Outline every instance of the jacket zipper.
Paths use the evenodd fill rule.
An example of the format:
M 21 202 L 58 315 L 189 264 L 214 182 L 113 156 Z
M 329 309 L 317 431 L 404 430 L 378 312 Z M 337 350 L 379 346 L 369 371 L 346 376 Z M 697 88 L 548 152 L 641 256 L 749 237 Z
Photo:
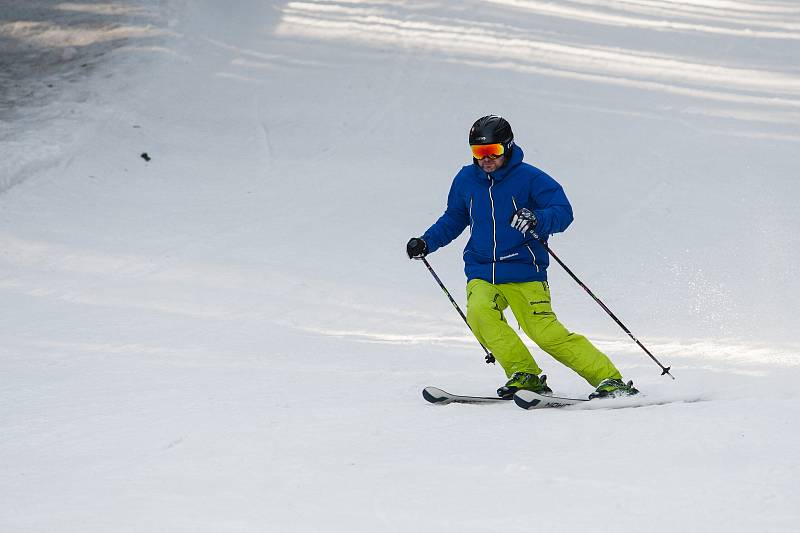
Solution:
M 492 275 L 492 284 L 495 284 L 496 276 L 496 249 L 497 245 L 496 232 L 496 227 L 495 210 L 493 197 L 492 190 L 494 181 L 490 174 L 486 174 L 489 179 L 489 194 L 491 207 L 491 211 L 493 226 L 493 252 Z
M 474 222 L 472 214 L 473 206 L 473 198 L 471 195 L 470 200 L 469 208 L 470 226 L 470 234 L 472 234 L 474 225 Z

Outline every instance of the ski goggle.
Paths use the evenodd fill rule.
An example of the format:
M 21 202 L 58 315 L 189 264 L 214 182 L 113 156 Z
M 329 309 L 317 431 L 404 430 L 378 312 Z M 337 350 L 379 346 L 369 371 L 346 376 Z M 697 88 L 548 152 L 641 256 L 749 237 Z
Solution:
M 478 145 L 470 145 L 471 150 L 474 158 L 478 160 L 488 157 L 493 160 L 503 156 L 505 151 L 503 145 L 499 143 L 494 144 Z

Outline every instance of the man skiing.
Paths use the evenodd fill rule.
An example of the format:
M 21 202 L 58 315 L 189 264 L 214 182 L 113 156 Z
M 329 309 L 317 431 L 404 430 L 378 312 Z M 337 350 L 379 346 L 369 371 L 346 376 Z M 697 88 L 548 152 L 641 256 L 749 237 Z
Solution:
M 552 309 L 547 274 L 549 259 L 547 251 L 540 241 L 545 242 L 550 234 L 564 231 L 573 220 L 572 208 L 560 184 L 543 171 L 523 161 L 523 150 L 515 144 L 510 123 L 500 116 L 490 115 L 476 120 L 468 134 L 474 162 L 462 168 L 453 180 L 444 214 L 420 237 L 410 239 L 406 247 L 409 258 L 419 259 L 450 243 L 469 226 L 471 235 L 464 251 L 465 271 L 467 278 L 467 321 L 478 340 L 491 351 L 504 370 L 508 381 L 496 391 L 499 397 L 509 397 L 519 390 L 528 390 L 543 394 L 552 392 L 531 353 L 506 321 L 503 311 L 509 307 L 522 329 L 540 348 L 587 380 L 596 389 L 589 398 L 629 395 L 638 393 L 631 381 L 626 384 L 610 359 L 583 336 L 569 331 L 559 322 Z

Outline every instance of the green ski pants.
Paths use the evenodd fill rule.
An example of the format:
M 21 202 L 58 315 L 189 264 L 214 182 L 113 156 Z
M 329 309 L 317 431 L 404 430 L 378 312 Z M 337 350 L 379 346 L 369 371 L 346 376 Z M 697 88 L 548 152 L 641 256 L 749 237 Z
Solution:
M 503 311 L 510 307 L 519 325 L 538 346 L 558 361 L 575 371 L 595 387 L 603 380 L 609 378 L 621 379 L 621 374 L 607 356 L 599 350 L 584 336 L 568 331 L 558 320 L 552 309 L 548 282 L 536 282 L 492 284 L 483 280 L 473 279 L 467 284 L 467 320 L 478 340 L 492 352 L 508 377 L 517 372 L 540 374 L 541 370 L 528 349 L 505 319 Z

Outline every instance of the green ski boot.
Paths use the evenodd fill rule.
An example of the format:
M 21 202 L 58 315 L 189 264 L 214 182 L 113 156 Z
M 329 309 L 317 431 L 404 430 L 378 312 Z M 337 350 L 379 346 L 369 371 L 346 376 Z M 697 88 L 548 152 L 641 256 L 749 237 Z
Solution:
M 498 396 L 502 398 L 508 398 L 512 396 L 519 390 L 527 390 L 542 394 L 550 395 L 553 391 L 546 385 L 546 375 L 538 376 L 535 374 L 520 372 L 516 372 L 511 377 L 506 384 L 497 390 Z
M 602 381 L 598 386 L 595 391 L 589 395 L 589 400 L 600 398 L 612 398 L 637 395 L 639 391 L 633 387 L 633 382 L 629 381 L 626 385 L 622 380 L 609 378 Z

